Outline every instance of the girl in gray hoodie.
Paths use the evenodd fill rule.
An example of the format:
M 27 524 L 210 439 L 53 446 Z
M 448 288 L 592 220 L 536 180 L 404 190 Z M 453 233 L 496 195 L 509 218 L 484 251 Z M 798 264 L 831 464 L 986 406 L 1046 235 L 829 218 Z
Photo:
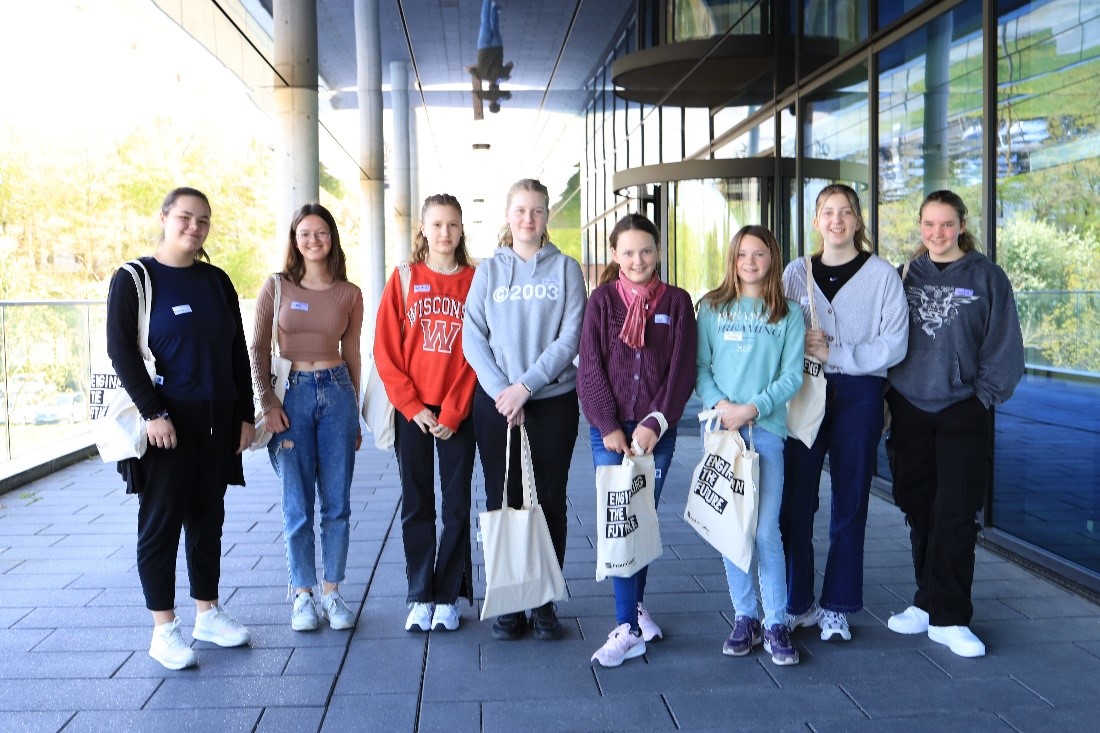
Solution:
M 549 204 L 548 189 L 536 179 L 522 179 L 509 189 L 506 209 L 507 225 L 494 256 L 477 267 L 466 303 L 463 332 L 464 354 L 478 377 L 473 406 L 473 427 L 485 478 L 487 510 L 501 509 L 504 493 L 507 431 L 524 424 L 530 439 L 536 489 L 560 566 L 564 561 L 567 525 L 566 482 L 579 424 L 574 359 L 577 355 L 586 299 L 585 286 L 579 264 L 549 241 L 546 232 Z M 552 602 L 531 611 L 530 622 L 524 611 L 498 616 L 492 632 L 496 639 L 512 640 L 521 638 L 530 624 L 537 639 L 560 640 L 564 632 Z M 509 473 L 508 505 L 522 507 L 519 470 Z M 519 466 L 519 439 L 512 441 L 512 461 Z
M 1003 270 L 976 250 L 977 241 L 967 229 L 967 209 L 960 196 L 950 191 L 937 191 L 926 196 L 919 213 L 922 246 L 902 274 L 910 315 L 908 351 L 903 361 L 890 369 L 887 399 L 892 413 L 891 437 L 895 503 L 905 514 L 910 530 L 916 585 L 913 605 L 889 618 L 888 627 L 899 634 L 927 633 L 929 638 L 963 657 L 983 656 L 986 647 L 968 627 L 974 611 L 971 596 L 978 525 L 974 517 L 983 504 L 992 458 L 992 408 L 1010 398 L 1025 369 L 1022 336 L 1011 285 Z

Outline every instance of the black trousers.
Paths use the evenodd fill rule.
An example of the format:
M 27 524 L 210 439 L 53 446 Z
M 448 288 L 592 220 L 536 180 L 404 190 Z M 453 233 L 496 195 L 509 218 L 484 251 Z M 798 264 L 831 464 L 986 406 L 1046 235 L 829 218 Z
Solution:
M 579 407 L 575 390 L 559 396 L 528 401 L 524 407 L 525 424 L 530 441 L 537 497 L 541 505 L 560 567 L 564 562 L 568 520 L 566 491 L 569 470 L 579 428 Z M 491 510 L 500 509 L 503 502 L 507 437 L 507 421 L 496 409 L 494 400 L 479 385 L 475 391 L 473 410 L 474 431 L 484 473 L 486 492 L 486 509 Z M 522 476 L 520 468 L 520 442 L 518 428 L 513 436 L 508 492 L 508 505 L 517 508 L 522 506 Z
M 472 556 L 470 536 L 471 485 L 475 446 L 471 421 L 468 417 L 448 440 L 438 440 L 429 433 L 423 433 L 418 426 L 397 412 L 395 416 L 395 445 L 402 485 L 402 531 L 408 586 L 407 602 L 454 603 L 461 596 L 473 603 L 472 576 Z M 442 529 L 437 543 L 435 490 L 435 467 L 433 448 L 438 452 L 441 495 Z M 439 407 L 428 406 L 438 417 Z
M 234 426 L 234 405 L 230 402 L 165 400 L 177 435 L 177 448 L 163 449 L 150 446 L 139 462 L 145 488 L 139 495 L 137 557 L 138 571 L 148 610 L 165 611 L 175 608 L 175 572 L 181 529 L 185 534 L 185 550 L 191 597 L 197 600 L 212 601 L 219 598 L 221 539 L 225 513 L 224 498 L 227 487 L 229 458 L 239 442 L 240 425 Z
M 916 407 L 894 389 L 887 395 L 892 415 L 894 501 L 905 514 L 910 530 L 916 587 L 914 605 L 927 611 L 933 626 L 969 626 L 973 613 L 971 594 L 974 571 L 976 538 L 980 528 L 975 516 L 982 508 L 989 481 L 992 456 L 992 422 L 990 412 L 976 396 L 952 405 L 937 413 L 926 412 Z

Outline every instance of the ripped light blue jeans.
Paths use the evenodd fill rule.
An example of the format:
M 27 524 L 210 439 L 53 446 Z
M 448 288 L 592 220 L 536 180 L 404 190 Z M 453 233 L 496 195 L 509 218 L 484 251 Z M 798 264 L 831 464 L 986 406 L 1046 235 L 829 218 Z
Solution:
M 289 423 L 289 430 L 274 434 L 268 446 L 271 461 L 282 482 L 282 503 L 285 539 L 291 587 L 310 588 L 317 584 L 314 526 L 314 505 L 320 497 L 320 529 L 324 580 L 334 584 L 343 582 L 349 546 L 350 491 L 358 426 L 357 396 L 346 365 L 310 372 L 292 370 L 283 404 Z

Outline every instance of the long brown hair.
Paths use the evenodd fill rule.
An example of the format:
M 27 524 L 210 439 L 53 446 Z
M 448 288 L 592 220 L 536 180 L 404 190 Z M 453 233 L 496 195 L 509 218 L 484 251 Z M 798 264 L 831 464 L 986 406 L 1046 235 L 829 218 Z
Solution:
M 834 183 L 824 187 L 815 199 L 815 219 L 816 219 L 826 199 L 835 194 L 843 194 L 847 199 L 855 214 L 858 221 L 858 227 L 854 237 L 854 243 L 857 250 L 868 253 L 873 253 L 873 244 L 867 232 L 867 227 L 862 212 L 859 197 L 855 190 L 846 184 Z M 819 248 L 814 254 L 821 253 Z
M 505 212 L 509 209 L 514 195 L 520 191 L 527 191 L 539 194 L 545 199 L 547 211 L 547 223 L 549 219 L 549 192 L 546 186 L 537 179 L 521 179 L 511 186 L 507 195 Z M 499 235 L 498 245 L 511 248 L 514 244 L 510 227 L 506 221 Z M 546 244 L 549 240 L 547 232 L 544 228 L 541 239 L 541 244 Z
M 347 281 L 346 258 L 341 247 L 338 229 L 334 218 L 327 208 L 317 203 L 311 203 L 303 206 L 296 212 L 290 225 L 288 245 L 282 275 L 298 286 L 305 274 L 305 264 L 303 256 L 296 246 L 296 228 L 306 216 L 315 215 L 324 220 L 330 231 L 330 239 L 331 245 L 327 260 L 329 275 L 333 281 Z
M 761 286 L 761 297 L 768 316 L 768 323 L 778 323 L 788 315 L 788 306 L 784 295 L 781 276 L 782 262 L 778 241 L 772 232 L 766 227 L 758 225 L 749 225 L 741 228 L 731 239 L 726 259 L 726 270 L 723 280 L 718 287 L 705 294 L 699 302 L 708 304 L 716 311 L 729 310 L 734 302 L 741 297 L 740 286 L 736 265 L 741 243 L 745 236 L 755 236 L 766 244 L 771 258 L 768 271 Z
M 415 263 L 426 261 L 428 253 L 428 242 L 422 230 L 425 215 L 431 206 L 446 206 L 454 208 L 459 213 L 460 221 L 462 216 L 462 209 L 457 197 L 447 193 L 428 196 L 423 203 L 420 216 L 420 224 L 414 236 L 411 257 L 411 261 Z M 472 266 L 472 262 L 467 252 L 464 229 L 454 254 L 456 262 L 461 266 Z
M 660 234 L 659 230 L 653 222 L 643 215 L 635 213 L 631 213 L 622 217 L 615 225 L 609 236 L 609 245 L 612 250 L 616 249 L 619 236 L 624 232 L 634 230 L 645 232 L 653 238 L 655 246 L 659 246 Z M 620 267 L 617 262 L 612 261 L 606 265 L 597 284 L 601 285 L 618 280 Z M 660 262 L 658 261 L 655 274 L 660 277 Z
M 920 207 L 918 213 L 918 226 L 922 218 L 925 206 L 930 203 L 937 203 L 946 204 L 954 208 L 958 216 L 961 226 L 966 224 L 968 211 L 967 207 L 959 195 L 949 190 L 937 190 L 927 195 Z M 960 231 L 958 238 L 958 247 L 965 253 L 979 250 L 979 245 L 977 239 L 968 228 Z M 910 259 L 915 259 L 926 253 L 927 249 L 922 242 Z

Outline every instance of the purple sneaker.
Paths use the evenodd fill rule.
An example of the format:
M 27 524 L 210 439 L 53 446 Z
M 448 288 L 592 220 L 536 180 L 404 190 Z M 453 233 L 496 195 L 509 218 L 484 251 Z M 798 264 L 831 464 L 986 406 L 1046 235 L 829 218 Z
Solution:
M 784 624 L 775 624 L 764 631 L 764 649 L 771 654 L 773 663 L 782 666 L 794 665 L 799 663 L 799 654 L 790 640 L 790 629 Z
M 735 622 L 734 629 L 723 644 L 722 653 L 729 656 L 744 656 L 750 653 L 753 646 L 760 644 L 763 639 L 760 622 L 756 619 L 746 616 L 737 616 Z

